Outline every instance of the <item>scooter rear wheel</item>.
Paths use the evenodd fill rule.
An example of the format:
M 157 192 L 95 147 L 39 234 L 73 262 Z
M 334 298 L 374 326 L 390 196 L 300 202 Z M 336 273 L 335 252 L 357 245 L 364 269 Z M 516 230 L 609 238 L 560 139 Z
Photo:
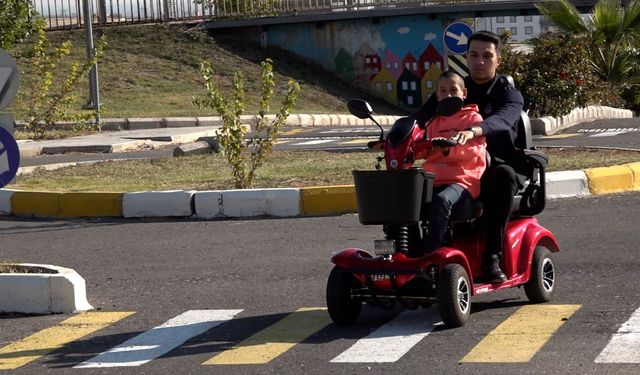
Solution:
M 555 265 L 551 257 L 551 253 L 545 246 L 537 246 L 535 249 L 531 269 L 531 275 L 529 280 L 524 286 L 525 292 L 531 303 L 538 303 L 547 302 L 551 300 L 555 288 L 556 280 L 556 270 Z
M 352 289 L 358 287 L 357 281 L 351 273 L 347 272 L 341 267 L 335 266 L 331 272 L 327 283 L 326 296 L 327 307 L 330 316 L 334 323 L 341 325 L 351 325 L 355 323 L 360 313 L 362 305 L 362 301 L 351 296 Z
M 439 274 L 437 289 L 437 301 L 440 315 L 444 323 L 450 327 L 459 327 L 464 325 L 469 318 L 471 309 L 471 288 L 468 275 L 465 269 L 462 265 L 456 263 L 452 263 L 446 265 Z

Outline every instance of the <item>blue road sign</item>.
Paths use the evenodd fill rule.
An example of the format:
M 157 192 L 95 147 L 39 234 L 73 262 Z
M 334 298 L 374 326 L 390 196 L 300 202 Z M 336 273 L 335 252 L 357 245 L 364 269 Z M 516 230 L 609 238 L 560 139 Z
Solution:
M 17 143 L 11 134 L 5 129 L 0 127 L 0 189 L 13 180 L 18 170 L 20 162 L 20 158 L 19 149 Z
M 468 39 L 473 33 L 472 29 L 466 23 L 460 22 L 456 22 L 448 25 L 445 29 L 443 35 L 443 40 L 444 44 L 448 50 L 452 53 L 461 55 L 467 53 L 467 45 Z

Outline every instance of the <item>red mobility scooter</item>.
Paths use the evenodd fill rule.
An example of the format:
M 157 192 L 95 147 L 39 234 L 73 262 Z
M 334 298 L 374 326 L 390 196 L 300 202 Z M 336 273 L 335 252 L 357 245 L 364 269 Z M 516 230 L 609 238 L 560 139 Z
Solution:
M 514 198 L 511 217 L 505 235 L 505 244 L 500 266 L 507 277 L 506 281 L 498 283 L 483 282 L 482 265 L 482 253 L 485 246 L 485 232 L 482 225 L 482 202 L 478 200 L 463 200 L 454 206 L 444 245 L 427 255 L 412 257 L 410 249 L 422 246 L 423 240 L 427 235 L 424 208 L 431 200 L 434 175 L 413 167 L 413 147 L 420 141 L 424 142 L 424 131 L 410 118 L 399 118 L 385 137 L 383 128 L 373 119 L 371 106 L 363 100 L 352 100 L 347 104 L 351 113 L 361 119 L 371 119 L 381 130 L 380 139 L 369 143 L 369 148 L 384 150 L 384 157 L 377 157 L 376 170 L 364 171 L 353 170 L 359 219 L 363 225 L 383 225 L 385 238 L 374 241 L 374 253 L 358 248 L 348 248 L 335 255 L 331 260 L 335 265 L 328 278 L 326 297 L 329 315 L 336 324 L 351 325 L 357 320 L 363 303 L 389 309 L 398 303 L 409 309 L 429 307 L 436 302 L 443 322 L 450 327 L 463 326 L 470 317 L 472 296 L 522 285 L 529 300 L 534 303 L 550 301 L 556 287 L 556 267 L 551 253 L 560 251 L 557 240 L 551 232 L 540 225 L 534 216 L 542 211 L 545 205 L 545 168 L 549 158 L 532 148 L 530 123 L 526 113 L 522 113 L 513 152 L 518 154 L 522 162 L 517 172 L 527 175 L 525 186 Z M 381 170 L 380 163 L 385 160 L 386 170 Z

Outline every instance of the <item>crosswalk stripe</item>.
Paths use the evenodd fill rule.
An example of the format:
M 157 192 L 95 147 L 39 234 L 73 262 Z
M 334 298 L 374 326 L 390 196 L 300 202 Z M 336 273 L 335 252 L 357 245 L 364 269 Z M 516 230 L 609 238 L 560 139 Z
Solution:
M 45 355 L 67 344 L 108 326 L 135 313 L 136 312 L 88 312 L 75 315 L 63 321 L 52 327 L 40 331 L 19 341 L 6 346 L 0 349 L 0 370 L 16 369 Z
M 582 305 L 529 305 L 520 308 L 511 316 L 492 331 L 465 356 L 461 362 L 505 362 L 509 363 L 522 362 L 528 362 L 546 343 L 551 337 L 564 323 L 570 317 L 579 309 Z
M 243 310 L 189 310 L 152 329 L 130 339 L 125 342 L 102 353 L 74 367 L 77 368 L 118 367 L 130 367 L 139 366 L 146 363 L 167 353 L 193 337 L 199 335 L 220 324 L 230 320 Z
M 351 347 L 330 361 L 336 363 L 373 363 L 396 362 L 435 328 L 435 325 L 441 321 L 436 309 L 429 309 L 425 314 L 425 310 L 419 311 L 405 311 L 388 323 L 382 326 L 364 338 L 359 340 Z
M 604 349 L 598 356 L 595 361 L 597 363 L 640 363 L 640 307 L 632 315 L 618 330 Z
M 610 137 L 615 136 L 626 132 L 620 131 L 606 131 L 604 132 L 592 135 L 589 135 L 589 137 Z
M 233 348 L 223 352 L 203 363 L 204 365 L 257 364 L 264 364 L 269 362 L 329 324 L 330 320 L 325 308 L 300 308 L 274 324 L 246 339 Z

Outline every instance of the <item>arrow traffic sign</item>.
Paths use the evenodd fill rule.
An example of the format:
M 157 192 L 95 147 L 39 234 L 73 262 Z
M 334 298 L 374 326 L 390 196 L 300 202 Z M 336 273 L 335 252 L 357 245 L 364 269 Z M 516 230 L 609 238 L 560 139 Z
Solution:
M 0 188 L 3 187 L 12 181 L 18 171 L 20 160 L 19 148 L 14 138 L 8 131 L 1 127 L 0 128 Z
M 448 25 L 445 29 L 443 35 L 443 41 L 445 46 L 451 53 L 461 55 L 467 53 L 467 45 L 468 39 L 473 33 L 472 29 L 465 23 L 461 22 L 455 22 Z

